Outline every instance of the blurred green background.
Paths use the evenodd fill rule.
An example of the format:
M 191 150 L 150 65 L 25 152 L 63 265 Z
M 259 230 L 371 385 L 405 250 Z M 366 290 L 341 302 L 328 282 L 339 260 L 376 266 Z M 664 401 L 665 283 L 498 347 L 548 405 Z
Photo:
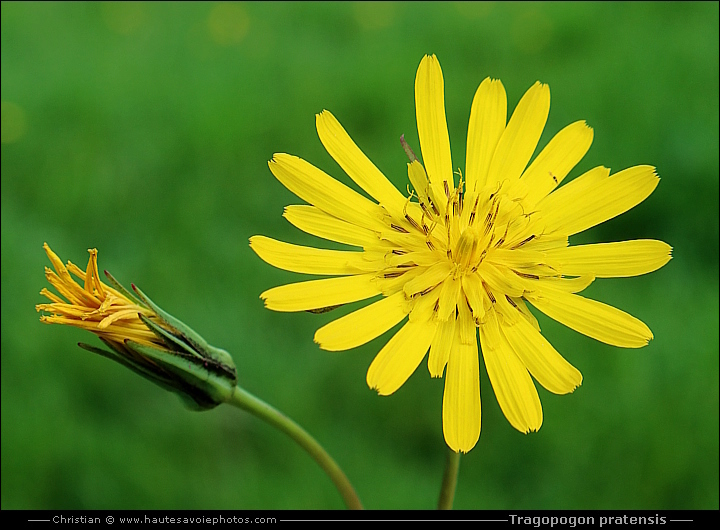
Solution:
M 313 461 L 282 434 L 230 406 L 199 414 L 184 410 L 178 399 L 113 363 L 75 347 L 76 341 L 100 342 L 79 330 L 40 324 L 33 305 L 42 301 L 44 240 L 64 259 L 85 266 L 88 248 L 98 247 L 100 263 L 125 284 L 136 283 L 163 307 L 233 354 L 243 385 L 304 425 L 340 463 L 368 508 L 430 509 L 435 506 L 446 454 L 441 429 L 442 380 L 430 380 L 425 363 L 394 396 L 382 398 L 366 387 L 365 370 L 390 334 L 347 353 L 322 352 L 312 340 L 315 329 L 362 303 L 324 315 L 275 313 L 264 309 L 258 294 L 269 287 L 306 278 L 270 267 L 252 253 L 247 239 L 256 233 L 302 244 L 326 245 L 288 225 L 281 217 L 284 205 L 301 202 L 276 181 L 265 165 L 275 151 L 299 155 L 348 184 L 349 180 L 319 144 L 313 114 L 329 108 L 370 158 L 403 191 L 407 181 L 401 133 L 419 153 L 414 111 L 414 74 L 424 53 L 437 53 L 444 72 L 447 113 L 455 165 L 463 166 L 467 122 L 474 90 L 487 75 L 503 80 L 510 110 L 536 79 L 551 85 L 552 107 L 541 147 L 564 125 L 583 118 L 595 129 L 595 143 L 571 177 L 600 164 L 619 170 L 639 163 L 656 165 L 663 181 L 649 199 L 626 214 L 578 236 L 573 242 L 657 238 L 674 246 L 674 259 L 660 271 L 643 277 L 597 281 L 586 293 L 636 315 L 649 325 L 656 337 L 644 350 L 626 350 L 600 344 L 542 317 L 544 335 L 585 375 L 583 385 L 571 396 L 555 396 L 540 388 L 545 420 L 540 432 L 526 436 L 514 430 L 502 416 L 486 376 L 482 373 L 483 421 L 479 445 L 462 459 L 455 508 L 468 509 L 590 508 L 641 509 L 718 508 L 718 3 L 554 3 L 550 4 L 388 3 L 329 4 L 321 3 L 2 3 L 2 508 L 343 508 L 339 494 Z

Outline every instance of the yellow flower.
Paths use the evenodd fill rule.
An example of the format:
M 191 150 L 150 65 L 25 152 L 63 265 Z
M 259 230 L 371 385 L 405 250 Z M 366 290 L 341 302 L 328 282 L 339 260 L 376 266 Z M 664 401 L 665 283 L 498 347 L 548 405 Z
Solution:
M 377 203 L 350 189 L 302 159 L 286 154 L 275 154 L 269 166 L 276 179 L 310 205 L 287 206 L 284 216 L 296 227 L 315 236 L 362 248 L 358 251 L 327 250 L 298 246 L 255 235 L 250 246 L 264 260 L 275 267 L 299 273 L 340 276 L 274 287 L 261 295 L 269 309 L 280 311 L 319 311 L 382 294 L 378 301 L 327 324 L 316 332 L 315 341 L 325 350 L 345 350 L 368 342 L 409 317 L 373 360 L 366 381 L 383 396 L 394 393 L 416 369 L 429 349 L 428 368 L 432 377 L 446 376 L 442 412 L 444 437 L 451 450 L 468 452 L 479 439 L 481 417 L 479 380 L 478 335 L 487 373 L 504 415 L 515 428 L 526 433 L 541 428 L 542 408 L 532 377 L 550 392 L 566 395 L 581 384 L 583 376 L 558 353 L 543 336 L 527 302 L 558 322 L 607 344 L 638 349 L 654 337 L 646 325 L 624 311 L 578 295 L 597 277 L 626 277 L 652 272 L 669 261 L 671 246 L 657 240 L 639 240 L 568 247 L 568 237 L 621 214 L 644 200 L 660 181 L 652 166 L 636 166 L 611 175 L 608 168 L 596 167 L 558 189 L 559 185 L 589 149 L 594 133 L 582 120 L 563 128 L 528 166 L 549 113 L 549 87 L 538 82 L 525 93 L 506 124 L 506 95 L 501 81 L 484 79 L 475 95 L 470 114 L 465 171 L 454 176 L 444 106 L 444 85 L 440 65 L 434 55 L 422 59 L 415 81 L 416 116 L 424 167 L 402 140 L 409 157 L 410 198 L 403 196 L 365 156 L 331 113 L 325 110 L 315 117 L 320 141 L 340 166 Z
M 67 267 L 45 242 L 44 249 L 55 270 L 45 267 L 46 278 L 61 297 L 44 288 L 40 292 L 52 303 L 36 304 L 36 310 L 49 313 L 39 318 L 44 323 L 68 325 L 81 328 L 96 334 L 110 350 L 105 350 L 82 343 L 77 344 L 85 349 L 111 359 L 158 385 L 179 395 L 188 407 L 198 410 L 210 409 L 231 398 L 237 382 L 236 368 L 230 355 L 225 351 L 210 345 L 194 331 L 158 307 L 134 285 L 135 296 L 125 289 L 105 270 L 105 274 L 115 288 L 105 285 L 99 278 L 96 249 L 89 249 L 90 257 L 85 271 L 68 261 Z M 78 284 L 71 275 L 80 279 L 84 284 Z

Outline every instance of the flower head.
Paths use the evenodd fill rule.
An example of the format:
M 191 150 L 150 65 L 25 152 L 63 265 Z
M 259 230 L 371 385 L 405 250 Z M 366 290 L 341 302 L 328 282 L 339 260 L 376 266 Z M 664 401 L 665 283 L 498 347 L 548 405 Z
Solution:
M 284 216 L 295 226 L 315 236 L 361 248 L 357 251 L 324 250 L 293 245 L 261 236 L 251 237 L 251 247 L 263 260 L 279 268 L 300 273 L 338 276 L 275 287 L 261 294 L 268 308 L 279 311 L 319 311 L 379 295 L 383 298 L 321 327 L 314 339 L 325 350 L 345 350 L 369 342 L 407 318 L 406 322 L 379 352 L 368 369 L 367 383 L 382 395 L 393 394 L 417 368 L 429 350 L 428 367 L 431 377 L 446 376 L 442 411 L 444 438 L 452 450 L 468 452 L 478 441 L 481 420 L 478 338 L 487 372 L 504 416 L 523 433 L 540 429 L 543 412 L 533 379 L 555 394 L 571 393 L 582 381 L 581 373 L 564 359 L 542 335 L 537 321 L 527 306 L 528 302 L 550 317 L 583 334 L 612 345 L 635 348 L 643 346 L 654 336 L 645 324 L 625 312 L 577 294 L 599 277 L 633 276 L 654 271 L 669 261 L 671 248 L 661 241 L 643 240 L 568 246 L 568 237 L 621 214 L 647 198 L 659 181 L 652 166 L 635 166 L 610 176 L 610 169 L 598 166 L 559 188 L 563 180 L 589 149 L 594 133 L 582 120 L 565 127 L 531 160 L 549 113 L 549 87 L 537 82 L 525 94 L 506 123 L 506 97 L 502 82 L 488 78 L 480 84 L 473 100 L 468 131 L 465 171 L 454 173 L 444 107 L 444 85 L 440 65 L 434 55 L 423 57 L 415 81 L 416 115 L 423 165 L 402 138 L 409 159 L 408 176 L 413 189 L 406 198 L 396 189 L 355 144 L 332 114 L 325 110 L 316 116 L 317 132 L 324 147 L 350 177 L 373 201 L 350 189 L 302 159 L 286 154 L 275 154 L 268 166 L 278 180 L 309 205 L 287 206 Z
M 41 316 L 41 322 L 69 325 L 87 330 L 97 335 L 111 351 L 80 343 L 82 348 L 112 359 L 162 387 L 177 393 L 190 408 L 201 410 L 212 408 L 230 398 L 237 382 L 236 369 L 232 359 L 224 350 L 211 346 L 193 330 L 158 307 L 133 284 L 134 296 L 105 271 L 105 275 L 115 288 L 105 285 L 99 278 L 96 249 L 89 249 L 90 257 L 85 271 L 68 261 L 67 267 L 46 243 L 44 248 L 55 270 L 46 267 L 45 276 L 61 297 L 44 288 L 40 292 L 52 303 L 37 304 L 35 310 L 50 313 Z M 81 280 L 82 285 L 74 281 L 72 274 Z

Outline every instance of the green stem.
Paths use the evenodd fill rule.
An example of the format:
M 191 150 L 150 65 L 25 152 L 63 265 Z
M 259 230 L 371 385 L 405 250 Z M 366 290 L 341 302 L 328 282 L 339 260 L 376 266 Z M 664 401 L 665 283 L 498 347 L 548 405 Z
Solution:
M 229 403 L 254 415 L 289 435 L 295 442 L 308 452 L 332 480 L 342 497 L 348 509 L 364 509 L 354 489 L 346 476 L 337 464 L 316 440 L 301 427 L 292 420 L 276 409 L 239 387 L 235 387 L 233 394 L 228 402 Z
M 445 471 L 444 472 L 438 505 L 438 509 L 443 510 L 448 510 L 452 509 L 458 474 L 460 459 L 460 453 L 457 453 L 448 448 Z

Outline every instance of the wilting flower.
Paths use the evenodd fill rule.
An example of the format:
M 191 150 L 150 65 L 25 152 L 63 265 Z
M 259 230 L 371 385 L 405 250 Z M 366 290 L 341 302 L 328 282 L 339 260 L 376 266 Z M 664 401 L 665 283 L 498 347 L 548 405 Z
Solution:
M 317 132 L 325 148 L 350 177 L 377 203 L 350 189 L 302 159 L 286 154 L 275 154 L 268 166 L 278 180 L 309 205 L 287 206 L 284 216 L 295 226 L 312 235 L 361 248 L 360 252 L 328 250 L 298 246 L 255 235 L 250 246 L 263 260 L 278 268 L 301 273 L 340 276 L 275 287 L 261 294 L 268 308 L 279 311 L 323 311 L 335 306 L 382 295 L 382 299 L 327 324 L 316 332 L 315 341 L 325 350 L 346 350 L 370 341 L 409 317 L 373 360 L 366 381 L 382 395 L 392 394 L 409 378 L 429 350 L 428 367 L 432 377 L 446 376 L 442 412 L 445 441 L 455 451 L 469 452 L 479 439 L 481 417 L 477 328 L 486 369 L 503 414 L 521 432 L 537 431 L 542 423 L 542 407 L 531 376 L 556 395 L 572 392 L 583 381 L 580 372 L 566 361 L 541 334 L 527 301 L 550 317 L 583 334 L 612 345 L 639 348 L 654 336 L 644 323 L 621 310 L 577 295 L 596 278 L 635 276 L 656 270 L 669 261 L 671 248 L 659 240 L 641 240 L 568 246 L 568 237 L 612 218 L 642 202 L 655 188 L 659 180 L 652 166 L 636 166 L 611 175 L 609 168 L 596 167 L 558 189 L 561 182 L 589 149 L 594 132 L 581 120 L 562 129 L 529 165 L 549 113 L 550 96 L 548 86 L 538 82 L 527 91 L 506 124 L 506 94 L 500 81 L 485 78 L 475 94 L 470 114 L 465 171 L 454 176 L 444 106 L 444 83 L 436 56 L 426 56 L 419 66 L 415 83 L 416 115 L 424 167 L 402 140 L 411 161 L 407 170 L 413 189 L 405 198 L 367 158 L 329 111 L 316 115 Z
M 87 330 L 97 335 L 108 347 L 109 351 L 79 342 L 82 348 L 112 359 L 162 387 L 178 394 L 190 408 L 201 410 L 212 408 L 230 398 L 237 382 L 236 369 L 231 356 L 224 350 L 211 346 L 197 333 L 158 307 L 133 284 L 134 296 L 105 271 L 105 275 L 115 288 L 105 285 L 99 278 L 96 249 L 89 249 L 90 257 L 85 271 L 68 261 L 67 267 L 45 243 L 44 248 L 55 270 L 45 267 L 46 278 L 61 296 L 43 288 L 41 294 L 52 302 L 36 305 L 36 310 L 51 313 L 40 317 L 42 322 L 69 325 Z M 72 274 L 84 283 L 80 284 L 73 279 Z

